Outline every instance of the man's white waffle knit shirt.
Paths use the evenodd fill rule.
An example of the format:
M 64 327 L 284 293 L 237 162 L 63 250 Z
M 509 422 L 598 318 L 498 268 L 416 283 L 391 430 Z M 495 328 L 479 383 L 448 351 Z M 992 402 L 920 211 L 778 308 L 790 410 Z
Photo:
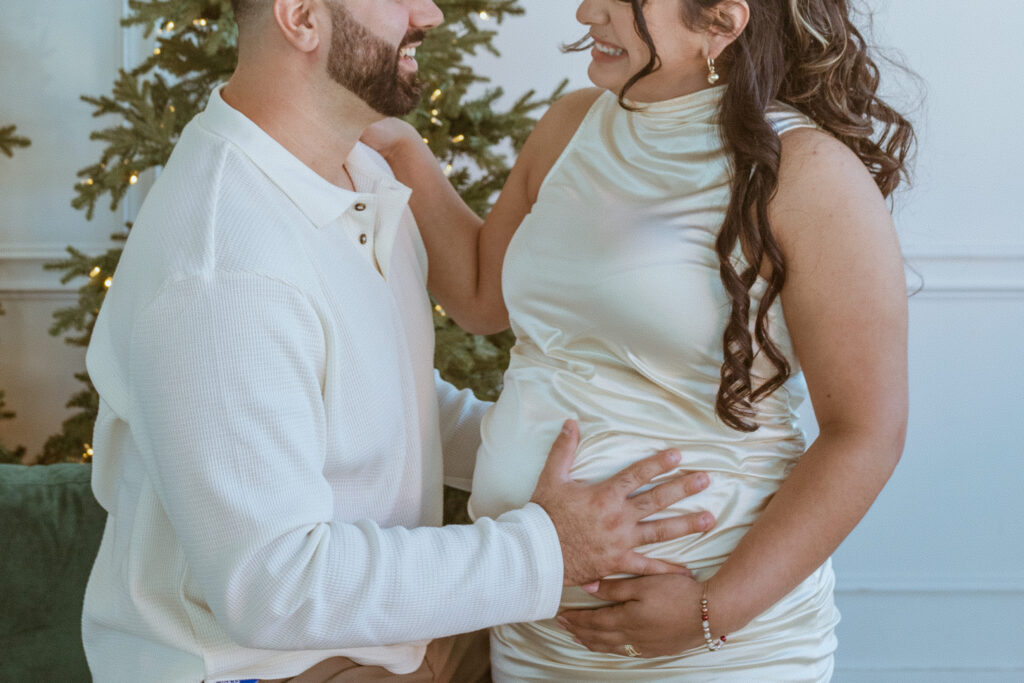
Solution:
M 443 476 L 453 484 L 471 481 L 483 405 L 439 380 L 434 373 L 431 307 L 425 291 L 427 257 L 408 206 L 409 190 L 396 182 L 382 159 L 360 143 L 346 162 L 357 193 L 329 184 L 221 98 L 217 90 L 205 111 L 190 123 L 139 213 L 93 332 L 86 365 L 102 400 L 94 437 L 93 489 L 109 516 L 84 601 L 83 638 L 92 674 L 98 683 L 273 678 L 295 675 L 328 657 L 341 655 L 403 674 L 419 667 L 427 639 L 498 624 L 553 617 L 561 595 L 562 565 L 557 535 L 547 515 L 536 505 L 469 526 L 440 528 Z

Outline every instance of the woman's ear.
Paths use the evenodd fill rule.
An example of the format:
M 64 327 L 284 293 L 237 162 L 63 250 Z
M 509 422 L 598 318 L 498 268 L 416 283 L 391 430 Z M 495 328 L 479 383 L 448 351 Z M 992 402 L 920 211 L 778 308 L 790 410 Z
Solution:
M 705 56 L 716 60 L 725 49 L 737 39 L 745 29 L 749 21 L 750 15 L 750 10 L 746 0 L 725 0 L 717 5 L 712 11 L 712 21 L 706 32 Z
M 326 42 L 328 37 L 325 31 L 330 31 L 330 24 L 327 13 L 320 0 L 273 0 L 273 15 L 276 26 L 287 42 L 302 52 L 314 52 L 322 42 Z

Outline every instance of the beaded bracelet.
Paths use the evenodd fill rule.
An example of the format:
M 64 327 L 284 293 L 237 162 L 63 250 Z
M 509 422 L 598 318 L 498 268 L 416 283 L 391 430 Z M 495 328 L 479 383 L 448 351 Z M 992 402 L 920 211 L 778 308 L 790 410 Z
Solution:
M 700 603 L 702 626 L 705 643 L 708 651 L 713 652 L 721 648 L 726 642 L 726 636 L 724 635 L 714 641 L 711 635 L 709 621 L 709 613 L 707 595 L 709 582 L 705 582 Z

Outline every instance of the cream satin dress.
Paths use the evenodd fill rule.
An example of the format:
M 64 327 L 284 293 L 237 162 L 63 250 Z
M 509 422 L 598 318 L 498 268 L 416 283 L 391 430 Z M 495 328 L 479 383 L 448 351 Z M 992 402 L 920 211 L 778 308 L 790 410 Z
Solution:
M 645 547 L 646 555 L 686 564 L 703 580 L 718 570 L 807 448 L 796 414 L 807 392 L 778 302 L 771 308 L 771 334 L 792 364 L 793 374 L 786 384 L 758 405 L 759 430 L 748 434 L 728 428 L 713 413 L 723 357 L 722 340 L 729 303 L 722 287 L 714 244 L 730 197 L 728 163 L 716 121 L 723 85 L 675 99 L 647 105 L 636 114 L 620 108 L 612 93 L 601 94 L 544 181 L 535 204 L 510 243 L 504 264 L 503 288 L 516 338 L 501 397 L 485 417 L 469 510 L 473 517 L 494 517 L 528 502 L 551 444 L 566 417 L 579 421 L 581 440 L 573 476 L 586 481 L 604 480 L 634 460 L 673 446 L 683 451 L 683 470 L 707 471 L 712 481 L 708 489 L 671 507 L 671 514 L 709 509 L 718 519 L 713 531 Z M 647 659 L 592 652 L 574 643 L 553 620 L 501 626 L 491 632 L 496 681 L 823 681 L 831 676 L 838 613 L 833 603 L 833 572 L 828 562 L 792 592 L 742 630 L 729 634 L 728 644 L 715 653 L 700 647 L 672 657 Z M 815 124 L 794 109 L 778 103 L 769 114 L 779 133 Z M 577 587 L 564 590 L 563 608 L 592 607 L 601 604 Z M 753 374 L 763 379 L 772 371 L 759 356 Z M 758 304 L 765 282 L 759 281 L 752 292 L 753 307 Z

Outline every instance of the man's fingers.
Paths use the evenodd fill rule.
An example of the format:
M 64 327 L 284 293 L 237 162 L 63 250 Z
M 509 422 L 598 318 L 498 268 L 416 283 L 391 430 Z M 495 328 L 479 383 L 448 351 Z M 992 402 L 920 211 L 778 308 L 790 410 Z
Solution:
M 665 574 L 680 574 L 692 577 L 692 573 L 688 568 L 645 556 L 632 551 L 624 556 L 618 571 L 639 576 L 645 576 Z
M 629 500 L 643 518 L 666 508 L 682 499 L 693 495 L 705 489 L 710 483 L 708 475 L 703 472 L 694 472 L 683 476 L 677 477 L 636 495 Z
M 691 534 L 704 532 L 712 528 L 715 522 L 714 516 L 708 512 L 701 512 L 684 515 L 679 515 L 653 521 L 638 523 L 636 530 L 636 547 L 670 540 Z
M 563 424 L 561 431 L 553 443 L 543 470 L 541 474 L 542 479 L 553 477 L 558 481 L 565 481 L 569 479 L 571 470 L 579 440 L 578 424 L 573 420 L 566 420 Z
M 654 478 L 675 468 L 681 461 L 680 451 L 672 450 L 663 451 L 638 461 L 625 468 L 608 480 L 608 484 L 618 491 L 622 496 L 628 496 L 639 488 L 651 482 Z

